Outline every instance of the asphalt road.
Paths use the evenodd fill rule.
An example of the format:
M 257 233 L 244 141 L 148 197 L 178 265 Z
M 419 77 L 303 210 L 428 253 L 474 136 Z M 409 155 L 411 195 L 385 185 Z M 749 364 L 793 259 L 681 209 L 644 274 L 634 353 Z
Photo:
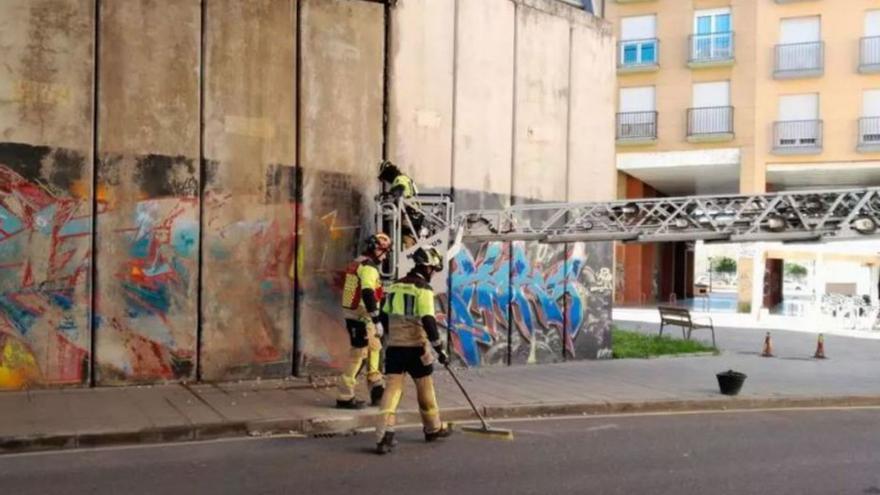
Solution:
M 683 415 L 603 417 L 506 423 L 516 434 L 514 442 L 479 438 L 460 434 L 441 444 L 423 444 L 419 430 L 402 430 L 398 451 L 384 458 L 371 453 L 373 434 L 323 439 L 267 438 L 18 455 L 0 457 L 0 486 L 6 494 L 159 493 L 216 494 L 358 494 L 576 494 L 880 494 L 880 409 L 852 409 L 842 410 L 754 412 Z

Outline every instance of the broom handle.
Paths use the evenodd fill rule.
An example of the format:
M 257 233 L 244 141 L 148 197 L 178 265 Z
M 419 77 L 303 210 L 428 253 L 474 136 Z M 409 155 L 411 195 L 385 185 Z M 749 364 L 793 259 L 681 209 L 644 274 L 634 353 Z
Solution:
M 445 364 L 444 366 L 451 376 L 465 397 L 475 413 L 480 420 L 484 429 L 488 429 L 488 426 L 483 416 L 478 409 L 470 397 L 466 390 L 448 364 Z

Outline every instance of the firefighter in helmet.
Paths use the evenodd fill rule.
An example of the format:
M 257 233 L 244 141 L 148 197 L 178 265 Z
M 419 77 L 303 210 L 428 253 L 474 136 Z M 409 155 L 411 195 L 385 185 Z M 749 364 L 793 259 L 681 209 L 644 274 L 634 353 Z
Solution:
M 369 237 L 363 254 L 355 259 L 346 270 L 342 298 L 342 303 L 345 323 L 350 339 L 350 354 L 339 383 L 336 407 L 347 409 L 362 409 L 366 403 L 357 399 L 355 393 L 358 373 L 365 359 L 367 360 L 367 380 L 372 405 L 378 405 L 384 391 L 384 381 L 379 367 L 383 329 L 380 319 L 380 307 L 382 296 L 382 287 L 378 267 L 391 247 L 391 239 L 383 232 Z
M 433 248 L 418 248 L 413 255 L 415 266 L 408 274 L 390 287 L 382 309 L 382 318 L 387 321 L 388 331 L 386 345 L 386 390 L 380 408 L 381 413 L 377 427 L 377 453 L 384 454 L 391 452 L 396 443 L 394 437 L 395 416 L 402 394 L 404 374 L 409 374 L 415 384 L 425 441 L 430 442 L 447 437 L 452 433 L 451 428 L 441 422 L 432 377 L 434 357 L 445 365 L 448 361 L 435 321 L 434 294 L 430 284 L 432 276 L 443 269 L 443 257 Z
M 424 214 L 419 210 L 420 206 L 412 200 L 419 192 L 412 178 L 401 172 L 397 166 L 387 160 L 380 163 L 379 179 L 391 188 L 385 196 L 395 201 L 400 199 L 411 200 L 404 209 L 409 222 L 405 218 L 401 225 L 402 235 L 402 242 L 405 248 L 410 248 L 416 244 L 419 232 L 424 224 Z

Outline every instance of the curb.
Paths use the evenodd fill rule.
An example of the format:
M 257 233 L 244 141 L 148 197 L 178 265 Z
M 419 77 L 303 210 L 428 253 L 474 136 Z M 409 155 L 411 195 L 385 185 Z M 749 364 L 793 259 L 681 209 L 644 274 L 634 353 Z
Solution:
M 232 421 L 191 425 L 159 427 L 132 431 L 89 432 L 49 435 L 29 435 L 0 437 L 0 455 L 16 453 L 141 444 L 179 442 L 251 436 L 267 436 L 281 434 L 292 434 L 322 438 L 352 434 L 375 426 L 377 412 L 343 417 L 288 418 L 248 421 Z M 499 419 L 580 415 L 587 416 L 593 415 L 746 410 L 880 406 L 880 396 L 841 396 L 837 397 L 782 397 L 764 398 L 730 397 L 708 399 L 617 402 L 517 404 L 481 407 L 481 412 L 488 418 Z M 470 409 L 460 407 L 442 410 L 442 419 L 453 422 L 477 419 Z M 411 425 L 420 423 L 419 411 L 401 411 L 397 416 L 398 425 Z

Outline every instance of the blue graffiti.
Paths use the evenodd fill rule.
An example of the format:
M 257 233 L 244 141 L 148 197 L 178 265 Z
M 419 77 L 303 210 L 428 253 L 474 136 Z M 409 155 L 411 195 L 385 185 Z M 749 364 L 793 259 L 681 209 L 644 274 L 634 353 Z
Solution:
M 453 258 L 451 278 L 449 328 L 453 336 L 454 350 L 469 366 L 483 365 L 489 352 L 495 355 L 487 360 L 496 362 L 507 356 L 511 332 L 518 332 L 527 342 L 537 337 L 535 332 L 558 332 L 570 353 L 572 344 L 586 325 L 587 302 L 588 292 L 579 280 L 588 263 L 585 250 L 569 251 L 567 257 L 562 249 L 548 250 L 545 255 L 529 252 L 525 243 L 514 243 L 509 246 L 502 243 L 489 243 L 480 247 L 476 255 L 464 248 Z

